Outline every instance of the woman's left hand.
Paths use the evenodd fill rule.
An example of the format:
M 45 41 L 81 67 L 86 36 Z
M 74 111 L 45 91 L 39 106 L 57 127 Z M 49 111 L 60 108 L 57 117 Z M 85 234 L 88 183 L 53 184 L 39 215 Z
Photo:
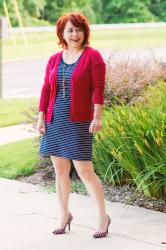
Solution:
M 94 118 L 91 123 L 89 129 L 89 133 L 94 133 L 101 130 L 102 128 L 102 118 Z

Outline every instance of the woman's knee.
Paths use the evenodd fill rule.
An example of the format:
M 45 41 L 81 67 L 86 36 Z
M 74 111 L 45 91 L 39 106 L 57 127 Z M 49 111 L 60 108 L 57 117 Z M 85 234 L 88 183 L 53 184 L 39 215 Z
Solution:
M 87 181 L 91 181 L 91 180 L 94 176 L 95 172 L 94 174 L 93 164 L 92 166 L 91 162 L 86 162 L 88 163 L 84 162 L 83 163 L 79 162 L 75 162 L 73 161 L 75 168 L 80 178 Z
M 59 157 L 51 156 L 51 158 L 55 171 L 56 176 L 60 177 L 63 176 L 69 176 L 71 167 L 71 163 L 70 160 L 63 158 Z

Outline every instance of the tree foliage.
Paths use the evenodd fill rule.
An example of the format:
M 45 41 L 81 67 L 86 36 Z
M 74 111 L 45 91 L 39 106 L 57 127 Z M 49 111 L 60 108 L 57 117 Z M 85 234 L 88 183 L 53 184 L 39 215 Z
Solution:
M 78 11 L 86 15 L 90 23 L 122 23 L 143 22 L 166 21 L 166 1 L 164 0 L 112 0 L 17 0 L 20 12 L 23 18 L 24 25 L 28 26 L 33 25 L 40 25 L 49 24 L 53 25 L 57 20 L 60 16 L 68 12 Z M 13 3 L 13 0 L 6 0 L 7 5 L 13 27 L 18 25 L 18 23 Z M 0 0 L 0 14 L 4 16 L 3 0 Z
M 141 0 L 143 1 L 137 0 L 127 0 L 129 1 L 123 0 L 111 0 L 113 1 L 108 1 L 108 3 L 106 6 L 106 10 L 105 21 L 109 23 L 116 23 L 141 22 L 155 21 L 155 17 L 150 11 L 148 7 L 150 0 Z

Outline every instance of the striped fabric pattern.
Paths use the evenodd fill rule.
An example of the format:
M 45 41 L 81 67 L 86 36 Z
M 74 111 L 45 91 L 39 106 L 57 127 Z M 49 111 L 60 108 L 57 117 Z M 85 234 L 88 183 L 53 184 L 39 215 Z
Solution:
M 56 99 L 54 106 L 53 117 L 51 125 L 45 121 L 46 133 L 41 137 L 39 153 L 43 156 L 47 156 L 52 155 L 67 158 L 73 160 L 92 160 L 92 152 L 93 134 L 89 132 L 90 121 L 82 122 L 71 122 L 69 114 L 70 114 L 70 100 L 71 102 L 70 96 L 71 86 L 70 77 L 80 58 L 76 62 L 72 64 L 66 64 L 65 62 L 65 68 L 64 73 L 70 65 L 70 67 L 68 70 L 65 78 L 66 82 L 65 93 L 65 100 L 63 97 L 62 78 L 63 80 L 63 66 L 64 62 L 62 56 L 58 68 L 57 94 Z

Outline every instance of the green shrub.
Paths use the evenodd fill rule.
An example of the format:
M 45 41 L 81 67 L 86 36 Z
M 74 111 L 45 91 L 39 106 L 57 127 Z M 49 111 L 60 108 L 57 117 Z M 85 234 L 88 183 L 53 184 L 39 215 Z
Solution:
M 120 105 L 122 106 L 115 105 L 111 108 L 107 107 L 104 111 L 103 116 L 103 121 L 104 125 L 102 131 L 95 135 L 95 139 L 93 148 L 95 168 L 97 172 L 103 180 L 115 185 L 119 185 L 125 183 L 130 183 L 136 186 L 138 190 L 149 196 L 161 197 L 163 198 L 166 193 L 166 83 L 160 81 L 156 86 L 150 87 L 144 96 L 144 102 L 138 103 L 134 106 Z

